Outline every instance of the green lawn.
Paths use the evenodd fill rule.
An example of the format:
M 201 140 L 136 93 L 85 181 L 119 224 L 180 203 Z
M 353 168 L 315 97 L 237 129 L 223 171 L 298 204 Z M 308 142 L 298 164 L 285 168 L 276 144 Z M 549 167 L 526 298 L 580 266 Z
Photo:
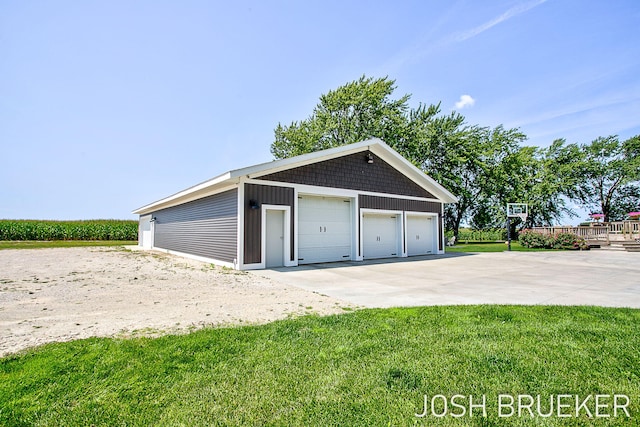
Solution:
M 502 252 L 508 250 L 507 244 L 503 242 L 474 242 L 470 243 L 459 243 L 452 247 L 446 247 L 445 252 Z M 534 249 L 521 246 L 518 241 L 512 241 L 511 246 L 512 251 L 545 251 L 550 249 Z
M 56 240 L 54 241 L 0 241 L 0 249 L 27 249 L 46 248 L 79 247 L 104 246 L 138 245 L 138 241 L 99 241 L 71 240 Z
M 326 317 L 310 316 L 274 322 L 266 325 L 201 330 L 187 335 L 128 339 L 93 339 L 53 344 L 0 360 L 0 425 L 102 426 L 121 425 L 146 426 L 252 425 L 313 426 L 403 426 L 407 425 L 480 426 L 544 425 L 548 426 L 633 425 L 640 415 L 640 310 L 585 307 L 511 306 L 453 306 L 363 310 Z M 560 394 L 580 395 L 617 394 L 628 396 L 631 421 L 622 411 L 617 418 L 586 419 L 584 413 L 578 418 L 498 417 L 497 398 L 498 394 L 543 396 L 542 411 L 548 411 L 550 397 Z M 477 410 L 473 417 L 418 418 L 414 415 L 423 411 L 424 396 L 486 396 L 486 418 Z M 594 412 L 593 399 L 587 405 Z

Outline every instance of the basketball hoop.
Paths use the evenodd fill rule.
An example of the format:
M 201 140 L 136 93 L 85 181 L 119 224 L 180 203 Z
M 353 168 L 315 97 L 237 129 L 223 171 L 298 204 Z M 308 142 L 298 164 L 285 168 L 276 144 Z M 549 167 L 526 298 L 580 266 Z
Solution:
M 528 205 L 525 203 L 507 203 L 507 220 L 506 224 L 507 232 L 507 237 L 508 251 L 511 251 L 511 227 L 510 222 L 511 218 L 520 218 L 524 224 L 527 218 L 528 210 Z
M 507 203 L 507 218 L 520 218 L 525 223 L 528 215 L 528 205 L 525 203 Z

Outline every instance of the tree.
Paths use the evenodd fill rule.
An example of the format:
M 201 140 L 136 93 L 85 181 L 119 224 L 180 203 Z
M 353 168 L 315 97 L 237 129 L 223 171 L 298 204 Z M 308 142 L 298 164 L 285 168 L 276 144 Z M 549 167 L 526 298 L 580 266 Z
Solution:
M 408 107 L 409 94 L 393 100 L 395 81 L 387 78 L 373 79 L 364 76 L 322 96 L 308 119 L 285 126 L 279 123 L 275 130 L 275 139 L 270 149 L 276 159 L 280 159 L 377 137 L 383 140 L 410 161 L 431 176 L 459 198 L 459 203 L 445 207 L 445 222 L 448 229 L 453 229 L 456 236 L 461 223 L 487 211 L 479 208 L 484 205 L 496 209 L 491 203 L 501 203 L 506 197 L 494 198 L 490 190 L 499 187 L 492 180 L 492 175 L 502 159 L 511 154 L 526 137 L 516 129 L 507 130 L 500 126 L 494 129 L 465 125 L 465 117 L 455 112 L 445 116 L 440 115 L 440 104 L 432 105 L 421 104 L 414 109 Z M 503 182 L 510 183 L 512 175 L 505 172 Z
M 456 206 L 447 206 L 445 218 L 447 225 L 453 228 L 456 234 L 461 220 L 467 216 L 478 189 L 473 187 L 475 170 L 473 161 L 478 129 L 464 126 L 464 117 L 456 112 L 439 118 L 440 104 L 432 105 L 420 104 L 414 110 L 407 105 L 411 95 L 404 95 L 397 99 L 392 98 L 396 82 L 387 78 L 372 79 L 364 76 L 320 97 L 320 101 L 308 119 L 285 126 L 279 123 L 275 130 L 275 139 L 270 149 L 276 159 L 284 158 L 377 137 L 383 140 L 415 165 L 423 170 L 455 194 L 462 197 Z
M 535 167 L 535 162 L 532 156 L 533 147 L 521 147 L 521 143 L 525 141 L 527 137 L 518 129 L 506 129 L 501 125 L 493 129 L 487 128 L 484 137 L 486 141 L 483 149 L 480 153 L 483 160 L 484 175 L 482 185 L 483 191 L 477 205 L 472 222 L 474 228 L 502 227 L 506 219 L 506 204 L 514 202 L 526 202 L 527 190 L 524 178 L 530 174 Z
M 521 227 L 546 226 L 551 225 L 565 216 L 573 217 L 577 215 L 567 204 L 570 197 L 576 193 L 579 177 L 575 167 L 580 158 L 580 150 L 575 144 L 565 145 L 564 139 L 557 139 L 548 148 L 529 147 L 520 147 L 510 160 L 511 165 L 509 174 L 514 182 L 512 192 L 509 196 L 512 202 L 522 202 L 528 204 L 528 217 Z
M 537 149 L 535 155 L 538 162 L 538 168 L 530 178 L 530 184 L 527 201 L 529 205 L 529 215 L 527 219 L 527 227 L 552 225 L 557 221 L 566 216 L 573 217 L 577 216 L 574 210 L 569 207 L 567 203 L 571 197 L 575 195 L 580 179 L 575 167 L 580 158 L 580 150 L 575 144 L 565 145 L 565 139 L 557 139 L 549 147 Z
M 638 205 L 638 195 L 640 191 L 640 135 L 631 138 L 621 143 L 617 136 L 599 137 L 591 142 L 580 146 L 581 158 L 577 166 L 581 181 L 573 198 L 585 206 L 603 214 L 605 222 L 624 219 L 626 214 L 625 209 Z
M 482 134 L 483 130 L 478 127 L 472 127 L 464 125 L 464 117 L 456 112 L 447 116 L 435 118 L 422 127 L 418 128 L 408 143 L 410 147 L 405 147 L 405 152 L 420 169 L 427 171 L 429 175 L 458 197 L 458 203 L 445 206 L 445 227 L 453 232 L 457 239 L 460 224 L 470 216 L 482 191 L 482 181 L 480 177 L 483 173 L 481 159 L 477 154 L 483 142 Z
M 621 188 L 614 198 L 611 204 L 610 219 L 611 221 L 615 221 L 627 219 L 628 212 L 640 212 L 640 185 L 628 185 Z
M 457 238 L 459 229 L 463 222 L 468 222 L 480 228 L 491 226 L 502 226 L 505 215 L 499 204 L 507 197 L 497 196 L 496 189 L 504 190 L 497 182 L 498 175 L 506 177 L 499 182 L 512 182 L 503 162 L 512 152 L 517 150 L 519 142 L 527 137 L 516 129 L 505 130 L 501 125 L 494 129 L 464 124 L 464 117 L 455 112 L 450 115 L 436 118 L 429 123 L 425 135 L 415 143 L 423 149 L 418 157 L 414 154 L 414 159 L 418 160 L 418 165 L 458 197 L 458 203 L 454 205 L 447 205 L 445 209 L 445 225 Z
M 374 137 L 378 137 L 394 148 L 405 146 L 413 133 L 412 127 L 419 126 L 428 121 L 439 112 L 439 106 L 420 106 L 415 110 L 410 110 L 408 103 L 411 95 L 405 95 L 396 100 L 391 97 L 396 88 L 394 80 L 390 80 L 386 77 L 376 79 L 363 77 L 322 95 L 319 102 L 308 119 L 285 126 L 279 123 L 275 130 L 275 140 L 271 146 L 271 151 L 276 159 L 280 159 L 338 146 L 362 141 Z

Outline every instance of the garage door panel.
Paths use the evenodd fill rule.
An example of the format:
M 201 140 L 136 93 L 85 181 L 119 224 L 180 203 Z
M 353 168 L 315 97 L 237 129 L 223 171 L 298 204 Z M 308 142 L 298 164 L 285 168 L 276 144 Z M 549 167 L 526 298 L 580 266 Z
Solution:
M 299 197 L 298 208 L 298 260 L 300 264 L 340 261 L 351 258 L 352 229 L 351 224 L 351 203 L 341 198 L 310 196 Z
M 407 215 L 407 255 L 412 256 L 423 255 L 435 253 L 435 226 L 437 222 L 432 216 L 411 216 Z
M 328 223 L 326 233 L 330 235 L 343 236 L 350 241 L 350 237 L 351 229 L 350 218 L 348 222 L 344 222 L 340 223 L 336 222 L 332 223 Z
M 363 217 L 363 255 L 364 259 L 383 258 L 398 256 L 399 241 L 398 228 L 398 216 L 387 214 L 365 214 Z

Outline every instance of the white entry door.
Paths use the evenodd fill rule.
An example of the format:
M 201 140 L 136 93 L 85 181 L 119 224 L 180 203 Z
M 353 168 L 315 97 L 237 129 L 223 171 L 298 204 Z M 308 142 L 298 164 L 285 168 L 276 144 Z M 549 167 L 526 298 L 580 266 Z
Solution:
M 437 225 L 436 216 L 416 215 L 412 215 L 408 214 L 406 223 L 407 255 L 410 256 L 432 254 L 437 252 L 436 247 Z
M 139 229 L 140 234 L 139 237 L 139 245 L 146 249 L 151 249 L 153 246 L 153 227 L 152 216 L 148 215 L 140 218 Z
M 298 264 L 303 264 L 351 260 L 352 229 L 351 224 L 351 203 L 350 199 L 330 197 L 310 196 L 300 196 L 298 200 Z
M 400 216 L 397 214 L 388 214 L 368 213 L 363 215 L 362 234 L 363 232 L 363 258 L 367 259 L 378 258 L 384 258 L 400 256 L 399 225 L 399 220 Z
M 266 230 L 265 237 L 266 241 L 265 248 L 265 264 L 266 268 L 280 267 L 284 266 L 284 251 L 285 247 L 284 236 L 284 216 L 285 212 L 282 210 L 268 210 L 266 212 Z

